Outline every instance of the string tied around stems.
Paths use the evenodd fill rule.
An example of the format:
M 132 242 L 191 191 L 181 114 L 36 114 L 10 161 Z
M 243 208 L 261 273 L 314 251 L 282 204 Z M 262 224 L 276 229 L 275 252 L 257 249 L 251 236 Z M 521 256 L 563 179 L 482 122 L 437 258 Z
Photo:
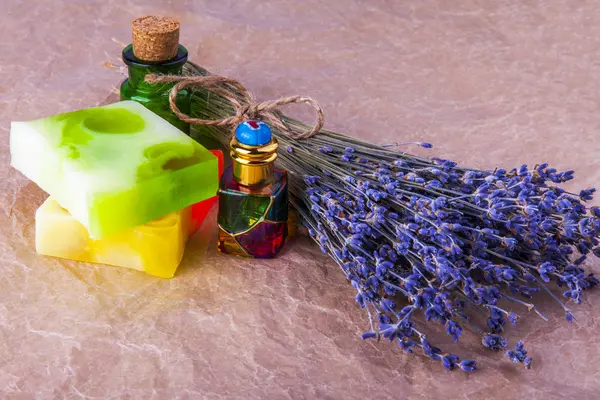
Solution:
M 314 136 L 322 129 L 324 122 L 324 111 L 316 101 L 309 97 L 297 95 L 284 97 L 274 100 L 257 102 L 249 91 L 238 81 L 234 79 L 215 75 L 186 77 L 182 76 L 162 75 L 150 74 L 145 77 L 145 81 L 152 84 L 161 83 L 176 83 L 169 94 L 170 107 L 176 116 L 186 123 L 197 125 L 222 126 L 234 126 L 250 119 L 259 119 L 278 129 L 287 136 L 293 139 L 304 139 Z M 235 115 L 221 119 L 209 120 L 194 118 L 182 112 L 178 107 L 176 103 L 177 94 L 181 89 L 204 88 L 222 97 L 231 103 L 235 111 Z M 277 109 L 281 106 L 295 103 L 304 103 L 316 109 L 317 119 L 312 128 L 300 133 L 293 133 L 282 121 L 282 113 Z

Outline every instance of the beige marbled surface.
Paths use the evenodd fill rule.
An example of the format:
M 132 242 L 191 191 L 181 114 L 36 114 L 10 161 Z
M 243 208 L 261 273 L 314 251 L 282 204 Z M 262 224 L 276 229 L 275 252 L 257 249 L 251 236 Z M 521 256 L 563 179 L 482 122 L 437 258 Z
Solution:
M 509 166 L 546 161 L 561 169 L 577 169 L 577 178 L 569 188 L 591 187 L 600 183 L 600 4 L 594 0 L 462 1 L 261 0 L 147 1 L 138 0 L 2 1 L 0 16 L 0 133 L 2 137 L 0 198 L 0 397 L 10 399 L 317 399 L 390 398 L 405 399 L 596 399 L 600 388 L 600 342 L 598 316 L 590 304 L 600 302 L 600 292 L 591 293 L 576 310 L 577 322 L 569 327 L 562 315 L 548 304 L 549 323 L 531 317 L 506 334 L 513 341 L 522 336 L 536 361 L 533 370 L 525 372 L 496 355 L 485 353 L 471 334 L 453 351 L 478 358 L 480 369 L 476 374 L 447 373 L 435 362 L 405 355 L 388 343 L 361 342 L 358 335 L 366 328 L 366 318 L 353 302 L 353 291 L 336 268 L 306 239 L 295 240 L 280 259 L 270 262 L 229 259 L 215 254 L 214 217 L 191 241 L 178 278 L 166 282 L 132 271 L 42 258 L 34 253 L 32 214 L 46 195 L 9 166 L 8 133 L 10 120 L 31 119 L 103 103 L 120 78 L 102 64 L 119 56 L 120 48 L 111 39 L 129 42 L 131 20 L 144 14 L 169 14 L 182 20 L 182 43 L 188 47 L 192 59 L 214 72 L 242 80 L 261 100 L 288 94 L 306 94 L 318 99 L 327 112 L 327 127 L 378 142 L 422 139 L 437 146 L 429 152 L 475 167 Z

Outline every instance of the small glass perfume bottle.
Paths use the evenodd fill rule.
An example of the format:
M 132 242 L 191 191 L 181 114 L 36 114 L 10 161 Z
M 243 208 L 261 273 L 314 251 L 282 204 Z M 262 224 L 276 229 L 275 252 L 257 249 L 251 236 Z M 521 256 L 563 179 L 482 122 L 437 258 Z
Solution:
M 251 120 L 241 124 L 236 128 L 234 137 L 230 143 L 231 154 L 233 165 L 224 172 L 218 194 L 219 198 L 219 238 L 218 247 L 221 252 L 242 256 L 258 258 L 273 258 L 279 253 L 283 246 L 287 236 L 288 203 L 287 176 L 286 171 L 274 168 L 274 162 L 277 156 L 278 142 L 272 135 L 269 126 L 262 122 Z
M 169 17 L 159 17 L 149 16 L 136 19 L 132 22 L 133 36 L 133 43 L 124 48 L 122 55 L 123 60 L 128 67 L 128 78 L 121 84 L 120 91 L 121 100 L 132 100 L 140 103 L 184 132 L 189 134 L 190 125 L 182 121 L 171 111 L 168 95 L 175 83 L 161 84 L 150 84 L 145 82 L 145 76 L 149 74 L 158 74 L 181 75 L 188 58 L 188 53 L 185 47 L 179 44 L 179 22 Z M 190 93 L 182 89 L 178 94 L 176 104 L 183 113 L 189 113 L 190 105 Z

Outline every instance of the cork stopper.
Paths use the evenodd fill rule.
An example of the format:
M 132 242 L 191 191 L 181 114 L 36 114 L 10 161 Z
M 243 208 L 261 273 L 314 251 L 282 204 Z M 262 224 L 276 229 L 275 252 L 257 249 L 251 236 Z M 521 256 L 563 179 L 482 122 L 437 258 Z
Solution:
M 139 59 L 147 61 L 166 61 L 176 57 L 178 52 L 179 42 L 180 22 L 170 17 L 146 16 L 135 19 L 132 24 L 133 50 L 134 55 Z

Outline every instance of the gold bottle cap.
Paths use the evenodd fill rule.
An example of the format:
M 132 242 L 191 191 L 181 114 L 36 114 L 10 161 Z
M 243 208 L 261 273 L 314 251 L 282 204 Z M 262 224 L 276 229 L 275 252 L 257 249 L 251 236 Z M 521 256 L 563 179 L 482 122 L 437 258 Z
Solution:
M 146 16 L 135 19 L 132 24 L 132 39 L 134 56 L 145 61 L 167 61 L 177 56 L 179 45 L 180 22 L 170 17 Z

